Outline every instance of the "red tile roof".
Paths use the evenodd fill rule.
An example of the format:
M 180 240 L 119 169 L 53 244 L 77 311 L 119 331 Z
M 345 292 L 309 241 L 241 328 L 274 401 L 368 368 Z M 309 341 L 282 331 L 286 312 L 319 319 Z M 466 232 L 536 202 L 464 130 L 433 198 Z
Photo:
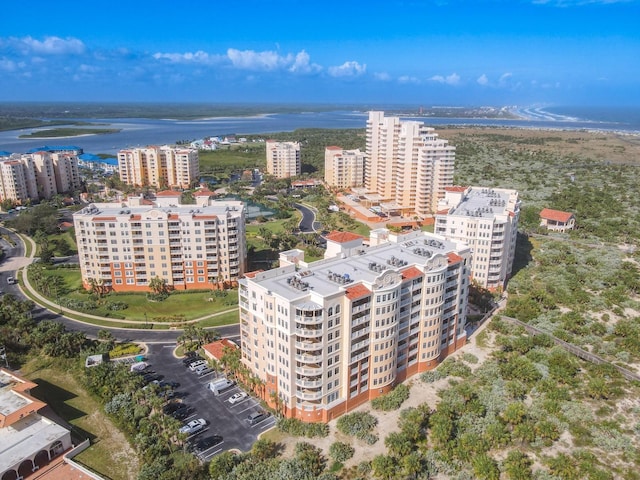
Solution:
M 193 214 L 192 218 L 202 219 L 206 219 L 213 220 L 217 219 L 219 217 L 216 215 L 207 215 Z
M 412 266 L 401 272 L 403 280 L 411 279 L 416 278 L 422 276 L 422 272 L 420 270 L 413 266 Z
M 237 344 L 227 339 L 223 339 L 207 344 L 202 347 L 209 356 L 219 360 L 223 357 L 223 351 L 224 347 L 238 348 Z
M 103 217 L 94 217 L 93 216 L 92 221 L 115 221 L 117 217 L 113 216 L 105 216 Z
M 540 217 L 547 220 L 551 220 L 564 223 L 568 222 L 573 216 L 573 214 L 569 212 L 565 212 L 551 209 L 545 207 L 540 213 Z
M 346 297 L 352 300 L 371 294 L 371 291 L 361 284 L 358 284 L 351 287 L 346 290 Z
M 166 191 L 161 191 L 156 193 L 156 197 L 177 197 L 181 196 L 181 192 L 170 190 L 164 190 Z
M 458 263 L 462 261 L 464 259 L 463 258 L 456 254 L 452 252 L 451 252 L 447 254 L 449 263 L 450 264 Z
M 211 191 L 207 189 L 201 189 L 194 193 L 194 196 L 211 196 L 215 194 Z
M 445 187 L 445 191 L 452 192 L 464 192 L 469 187 L 461 186 L 448 186 L 450 187 Z
M 439 215 L 443 214 L 447 214 L 449 213 L 449 209 L 442 209 L 444 210 L 440 210 L 435 213 Z
M 338 146 L 327 146 L 326 149 L 329 150 L 342 150 L 342 148 Z
M 264 270 L 262 269 L 261 269 L 254 271 L 245 273 L 244 276 L 248 278 L 254 278 L 257 274 L 263 272 Z
M 356 240 L 365 238 L 363 236 L 349 232 L 333 231 L 325 237 L 326 239 L 337 243 L 347 243 Z

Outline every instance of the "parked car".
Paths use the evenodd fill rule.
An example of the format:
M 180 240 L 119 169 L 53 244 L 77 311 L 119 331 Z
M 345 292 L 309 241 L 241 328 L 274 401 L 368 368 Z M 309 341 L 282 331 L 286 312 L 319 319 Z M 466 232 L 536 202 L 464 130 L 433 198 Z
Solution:
M 189 422 L 179 429 L 179 433 L 185 433 L 189 435 L 192 435 L 201 431 L 206 426 L 206 422 L 203 418 L 199 418 Z
M 201 453 L 209 449 L 214 446 L 219 444 L 223 441 L 223 437 L 219 435 L 214 435 L 212 436 L 204 437 L 190 444 L 188 448 L 191 451 L 196 454 Z
M 213 370 L 207 366 L 204 368 L 200 368 L 196 370 L 197 375 L 199 376 L 203 376 L 213 372 Z
M 170 415 L 182 408 L 186 407 L 187 406 L 182 403 L 178 402 L 170 402 L 163 407 L 163 413 Z
M 8 277 L 7 278 L 7 283 L 10 284 L 14 284 L 18 283 L 16 279 L 14 277 L 10 276 Z
M 206 361 L 202 360 L 198 360 L 189 364 L 189 368 L 191 371 L 195 371 L 199 367 L 205 365 L 207 365 Z
M 255 425 L 265 420 L 269 415 L 269 413 L 261 410 L 262 411 L 255 412 L 248 415 L 247 420 L 250 426 L 251 425 Z
M 174 411 L 171 415 L 174 418 L 178 420 L 183 420 L 190 416 L 192 411 L 192 408 L 184 404 L 182 404 L 182 406 Z
M 180 383 L 173 381 L 165 381 L 167 380 L 159 382 L 159 386 L 164 388 L 167 387 L 174 389 L 180 386 Z
M 248 396 L 246 392 L 240 392 L 233 395 L 228 399 L 229 403 L 234 404 L 239 402 L 244 399 Z
M 182 360 L 182 362 L 185 366 L 189 366 L 190 364 L 199 360 L 203 360 L 205 359 L 198 355 L 194 355 L 194 356 L 187 357 Z

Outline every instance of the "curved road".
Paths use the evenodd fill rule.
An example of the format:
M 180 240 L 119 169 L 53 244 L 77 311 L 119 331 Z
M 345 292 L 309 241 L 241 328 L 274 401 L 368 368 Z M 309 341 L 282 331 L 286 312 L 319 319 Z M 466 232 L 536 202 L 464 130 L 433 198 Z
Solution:
M 68 318 L 45 308 L 37 305 L 32 311 L 33 318 L 38 321 L 45 320 L 51 320 L 61 323 L 70 331 L 80 331 L 91 337 L 97 337 L 98 330 L 109 330 L 118 341 L 125 341 L 151 343 L 176 343 L 176 339 L 182 334 L 182 330 L 158 330 L 138 329 L 98 326 Z M 31 259 L 24 257 L 25 251 L 23 241 L 18 235 L 4 227 L 0 227 L 0 234 L 9 236 L 15 246 L 3 239 L 0 243 L 5 251 L 5 257 L 0 264 L 0 291 L 10 294 L 24 300 L 30 300 L 22 292 L 17 284 L 13 285 L 8 284 L 6 280 L 9 276 L 15 277 L 17 269 L 30 263 Z M 224 337 L 235 339 L 239 337 L 239 324 L 216 327 L 214 328 Z
M 315 210 L 307 206 L 297 203 L 293 203 L 294 207 L 300 211 L 302 215 L 302 219 L 299 223 L 299 228 L 301 233 L 312 233 L 316 232 L 322 228 L 321 224 L 315 220 L 316 216 Z

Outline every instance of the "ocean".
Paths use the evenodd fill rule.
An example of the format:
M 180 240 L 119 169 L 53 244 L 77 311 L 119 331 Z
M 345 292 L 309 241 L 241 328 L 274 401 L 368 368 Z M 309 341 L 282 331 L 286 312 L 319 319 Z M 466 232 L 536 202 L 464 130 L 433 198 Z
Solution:
M 246 117 L 227 117 L 193 120 L 130 118 L 80 118 L 72 120 L 103 124 L 104 128 L 122 129 L 119 133 L 61 138 L 33 139 L 21 139 L 17 137 L 43 128 L 27 129 L 0 132 L 0 151 L 20 153 L 47 145 L 73 145 L 81 148 L 86 152 L 96 154 L 114 154 L 120 149 L 139 146 L 169 144 L 184 140 L 192 140 L 210 136 L 254 134 L 264 134 L 294 130 L 302 128 L 365 128 L 367 113 L 363 111 L 329 111 L 325 112 L 312 112 L 269 114 Z M 402 117 L 422 121 L 431 126 L 486 126 L 551 129 L 617 131 L 640 135 L 640 109 L 624 108 L 605 108 L 559 107 L 514 107 L 510 109 L 519 119 L 410 117 Z

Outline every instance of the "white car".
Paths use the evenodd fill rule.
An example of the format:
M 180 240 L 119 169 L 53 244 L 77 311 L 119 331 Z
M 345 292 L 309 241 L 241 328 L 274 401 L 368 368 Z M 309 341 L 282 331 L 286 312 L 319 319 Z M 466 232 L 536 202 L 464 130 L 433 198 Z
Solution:
M 192 371 L 196 371 L 199 367 L 208 365 L 207 364 L 207 362 L 203 360 L 199 360 L 194 362 L 189 365 L 189 369 Z
M 229 403 L 234 404 L 244 399 L 248 396 L 246 392 L 240 392 L 233 395 L 228 399 Z
M 206 421 L 202 418 L 198 418 L 200 419 L 193 420 L 182 426 L 179 430 L 180 433 L 185 433 L 189 435 L 192 435 L 201 431 L 206 425 Z

